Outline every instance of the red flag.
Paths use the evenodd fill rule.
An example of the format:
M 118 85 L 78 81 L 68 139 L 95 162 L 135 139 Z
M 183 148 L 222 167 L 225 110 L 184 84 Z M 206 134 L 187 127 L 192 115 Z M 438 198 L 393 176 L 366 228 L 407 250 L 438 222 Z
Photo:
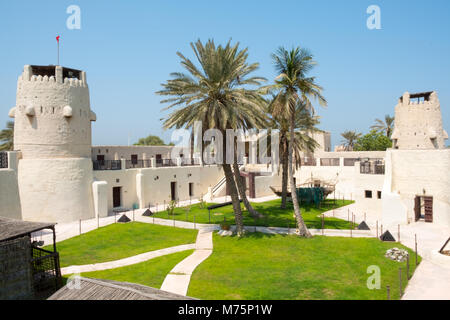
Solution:
M 57 42 L 59 43 L 60 36 L 58 35 L 56 38 Z

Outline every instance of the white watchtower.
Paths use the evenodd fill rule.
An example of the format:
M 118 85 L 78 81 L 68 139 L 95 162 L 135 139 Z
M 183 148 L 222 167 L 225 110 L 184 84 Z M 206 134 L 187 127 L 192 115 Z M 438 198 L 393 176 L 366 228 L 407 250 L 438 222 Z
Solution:
M 16 105 L 10 112 L 10 116 L 15 118 L 14 141 L 14 149 L 21 152 L 18 168 L 18 179 L 22 210 L 22 219 L 32 221 L 66 222 L 94 217 L 92 187 L 93 177 L 91 155 L 91 121 L 96 121 L 96 114 L 90 110 L 89 92 L 85 72 L 58 66 L 34 66 L 26 65 L 22 74 L 18 79 Z
M 392 137 L 394 149 L 413 150 L 445 149 L 445 139 L 448 139 L 448 136 L 442 125 L 442 118 L 439 100 L 436 91 L 428 92 L 411 94 L 407 92 L 402 95 L 399 99 L 398 104 L 395 108 L 395 128 Z

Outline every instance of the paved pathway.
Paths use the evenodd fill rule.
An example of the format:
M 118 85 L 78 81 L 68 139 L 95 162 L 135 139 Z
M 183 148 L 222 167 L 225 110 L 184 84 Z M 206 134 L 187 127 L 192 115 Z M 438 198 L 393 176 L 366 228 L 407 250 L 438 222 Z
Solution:
M 407 300 L 426 300 L 435 299 L 450 300 L 450 257 L 444 256 L 438 252 L 450 235 L 450 228 L 420 221 L 407 225 L 400 225 L 400 243 L 415 251 L 416 238 L 417 242 L 418 253 L 423 259 L 406 288 L 402 299 Z M 355 219 L 356 223 L 361 223 L 364 219 L 371 229 L 372 235 L 376 234 L 376 226 L 378 221 L 379 232 L 381 232 L 381 216 L 376 214 L 365 214 L 362 212 L 356 212 L 355 205 L 350 205 L 326 213 L 327 216 L 334 215 L 336 217 L 347 220 L 348 214 L 355 214 Z M 389 229 L 393 236 L 398 240 L 399 235 L 398 230 L 398 225 L 392 226 L 383 226 L 383 230 Z
M 118 260 L 101 263 L 92 264 L 77 266 L 77 265 L 61 268 L 62 275 L 78 273 L 82 273 L 96 271 L 111 269 L 122 267 L 134 264 L 143 262 L 162 256 L 178 252 L 195 249 L 197 244 L 184 244 L 186 245 L 181 245 L 162 249 L 148 252 Z
M 201 229 L 198 234 L 196 244 L 196 249 L 193 254 L 183 260 L 174 267 L 166 277 L 160 289 L 165 291 L 182 295 L 187 295 L 189 285 L 191 276 L 196 267 L 205 260 L 212 254 L 213 245 L 212 236 L 213 231 L 206 229 Z

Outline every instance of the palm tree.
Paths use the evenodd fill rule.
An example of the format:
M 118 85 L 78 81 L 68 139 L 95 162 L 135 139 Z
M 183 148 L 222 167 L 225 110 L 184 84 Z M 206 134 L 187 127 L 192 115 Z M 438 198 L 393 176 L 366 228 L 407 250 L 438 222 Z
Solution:
M 356 131 L 350 131 L 348 130 L 340 134 L 344 139 L 342 142 L 344 146 L 346 151 L 353 151 L 353 149 L 357 141 L 362 135 L 361 133 L 357 133 Z
M 374 129 L 378 132 L 384 132 L 388 138 L 390 138 L 392 134 L 394 128 L 394 124 L 395 118 L 388 115 L 385 115 L 385 117 L 384 121 L 379 119 L 375 119 L 375 124 L 369 128 Z
M 326 99 L 321 95 L 322 88 L 315 83 L 315 77 L 306 77 L 307 74 L 316 64 L 308 50 L 298 47 L 289 51 L 284 48 L 280 47 L 276 53 L 272 55 L 273 60 L 278 75 L 275 80 L 273 87 L 278 92 L 272 102 L 272 114 L 275 118 L 282 117 L 289 122 L 288 170 L 293 204 L 299 235 L 303 237 L 311 237 L 301 214 L 297 197 L 293 171 L 294 157 L 293 158 L 295 139 L 296 107 L 300 100 L 307 110 L 313 113 L 313 108 L 309 97 L 316 98 L 322 105 L 326 106 Z
M 300 163 L 301 165 L 301 154 L 305 152 L 314 152 L 315 148 L 319 145 L 309 134 L 315 132 L 322 132 L 316 127 L 319 123 L 319 116 L 314 116 L 299 102 L 296 107 L 295 126 L 296 130 L 294 140 L 294 156 L 297 169 Z M 288 184 L 288 163 L 289 125 L 289 121 L 281 116 L 277 118 L 272 118 L 271 129 L 279 129 L 280 150 L 279 154 L 280 154 L 282 174 L 282 197 L 281 208 L 286 210 L 286 204 Z M 272 113 L 269 107 L 269 113 Z
M 0 133 L 0 142 L 3 142 L 0 146 L 0 151 L 8 151 L 13 150 L 13 146 L 14 126 L 14 122 L 10 121 L 8 121 L 6 125 L 6 129 L 3 129 Z
M 232 46 L 229 41 L 225 46 L 216 46 L 213 40 L 209 40 L 205 45 L 199 40 L 195 43 L 191 43 L 191 47 L 199 64 L 199 67 L 179 52 L 176 53 L 181 59 L 181 64 L 188 73 L 171 73 L 172 78 L 162 85 L 163 89 L 156 94 L 170 97 L 160 102 L 171 104 L 163 110 L 176 108 L 164 122 L 164 128 L 192 128 L 195 121 L 202 121 L 204 129 L 214 128 L 220 130 L 225 138 L 227 129 L 241 129 L 246 130 L 264 125 L 265 119 L 263 100 L 260 89 L 250 90 L 249 86 L 259 86 L 265 78 L 248 76 L 259 67 L 259 63 L 247 64 L 248 55 L 247 49 L 239 50 L 239 43 Z M 227 184 L 231 194 L 238 236 L 244 234 L 243 220 L 236 183 L 231 165 L 223 161 L 223 168 Z M 227 148 L 226 143 L 223 143 L 223 153 L 225 161 Z

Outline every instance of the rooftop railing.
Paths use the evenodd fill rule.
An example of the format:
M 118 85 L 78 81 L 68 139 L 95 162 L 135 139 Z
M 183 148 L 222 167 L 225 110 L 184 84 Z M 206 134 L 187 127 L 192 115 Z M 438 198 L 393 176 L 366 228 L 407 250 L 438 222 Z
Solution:
M 385 166 L 384 162 L 380 161 L 367 161 L 365 162 L 361 162 L 360 167 L 360 173 L 363 174 L 367 174 L 384 175 L 385 173 Z
M 151 161 L 150 159 L 147 159 L 143 160 L 126 160 L 126 169 L 143 168 L 150 168 L 151 166 Z
M 6 152 L 0 152 L 0 169 L 7 168 L 8 168 L 8 153 Z
M 320 165 L 323 166 L 339 166 L 340 164 L 340 159 L 338 158 L 321 158 L 320 161 Z
M 121 170 L 122 168 L 121 164 L 121 160 L 93 160 L 93 170 L 97 171 L 104 170 Z
M 307 157 L 301 159 L 301 165 L 304 166 L 316 166 L 317 164 L 317 162 L 315 158 Z
M 177 164 L 175 160 L 171 159 L 156 159 L 155 163 L 156 165 L 156 167 L 172 167 L 177 166 Z

